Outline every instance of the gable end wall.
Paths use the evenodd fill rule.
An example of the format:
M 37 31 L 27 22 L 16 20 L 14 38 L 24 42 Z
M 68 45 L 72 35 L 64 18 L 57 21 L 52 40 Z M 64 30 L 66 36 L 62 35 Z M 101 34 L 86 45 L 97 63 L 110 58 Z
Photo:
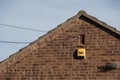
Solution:
M 37 49 L 36 50 L 26 51 L 26 53 L 31 54 L 27 56 L 8 67 L 6 67 L 6 71 L 4 72 L 3 70 L 0 74 L 0 80 L 81 80 L 85 79 L 90 80 L 98 79 L 107 80 L 105 79 L 112 80 L 116 80 L 120 79 L 120 68 L 118 67 L 117 70 L 113 70 L 106 72 L 102 72 L 97 68 L 104 65 L 109 62 L 113 62 L 117 64 L 118 65 L 120 64 L 120 40 L 117 38 L 104 31 L 89 23 L 81 19 L 76 18 L 75 21 L 71 22 L 72 25 L 71 28 L 58 35 L 56 38 L 51 41 L 47 41 L 45 45 L 41 47 L 40 45 L 36 45 L 37 47 Z M 82 60 L 78 60 L 74 59 L 74 55 L 77 47 L 78 45 L 78 35 L 82 35 L 80 34 L 85 35 L 85 40 L 86 56 L 87 58 Z M 64 27 L 70 26 L 70 25 L 71 24 L 67 25 Z

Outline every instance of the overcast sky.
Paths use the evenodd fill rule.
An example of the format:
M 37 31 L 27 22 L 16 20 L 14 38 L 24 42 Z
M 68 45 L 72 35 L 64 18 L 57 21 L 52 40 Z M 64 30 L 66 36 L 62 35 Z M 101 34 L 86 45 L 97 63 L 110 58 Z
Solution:
M 93 16 L 98 18 L 98 19 L 103 21 L 119 30 L 120 30 L 120 0 L 79 0 L 0 0 L 0 23 L 12 25 L 19 26 L 27 28 L 32 28 L 44 31 L 48 31 L 54 28 L 58 25 L 65 21 L 69 18 L 77 14 L 80 10 L 84 10 L 89 14 Z M 9 28 L 10 27 L 0 25 L 0 41 L 15 41 L 26 42 L 30 42 L 36 40 L 36 39 L 46 33 L 32 31 L 22 30 L 23 29 Z M 18 51 L 22 48 L 28 44 L 16 44 L 0 43 L 0 61 L 6 58 L 10 55 L 13 54 Z

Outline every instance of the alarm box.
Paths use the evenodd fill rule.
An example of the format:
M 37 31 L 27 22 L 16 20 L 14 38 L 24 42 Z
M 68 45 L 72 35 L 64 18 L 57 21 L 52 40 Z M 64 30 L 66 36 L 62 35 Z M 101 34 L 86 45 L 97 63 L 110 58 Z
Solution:
M 77 52 L 77 56 L 80 58 L 86 58 L 86 50 L 84 45 L 80 45 L 79 47 L 78 45 Z

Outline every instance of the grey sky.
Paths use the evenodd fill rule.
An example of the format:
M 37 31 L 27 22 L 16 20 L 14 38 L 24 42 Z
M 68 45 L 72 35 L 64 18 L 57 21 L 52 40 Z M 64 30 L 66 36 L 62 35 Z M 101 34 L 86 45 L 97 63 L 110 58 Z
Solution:
M 77 14 L 80 10 L 84 10 L 89 14 L 96 17 L 101 20 L 114 27 L 120 30 L 120 15 L 119 17 L 120 11 L 120 0 L 94 0 L 90 1 L 86 0 L 0 0 L 0 23 L 2 23 L 19 26 L 29 28 L 40 29 L 38 30 L 48 31 L 54 28 L 58 25 L 65 21 L 67 19 Z M 44 34 L 46 33 L 44 33 L 36 32 L 11 28 L 3 26 L 0 25 L 0 40 L 15 41 L 25 41 L 29 42 L 36 40 L 36 39 Z M 26 45 L 20 44 L 10 44 L 0 43 L 0 60 L 2 60 L 9 56 L 10 55 L 16 52 L 20 49 Z

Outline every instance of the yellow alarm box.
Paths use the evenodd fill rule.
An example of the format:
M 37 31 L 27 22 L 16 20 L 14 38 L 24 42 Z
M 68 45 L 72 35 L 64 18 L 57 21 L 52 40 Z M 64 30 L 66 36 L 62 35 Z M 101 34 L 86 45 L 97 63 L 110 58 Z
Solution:
M 84 47 L 80 47 L 80 45 L 77 50 L 77 56 L 80 57 L 86 58 L 86 54 L 85 56 L 86 52 L 86 51 Z

